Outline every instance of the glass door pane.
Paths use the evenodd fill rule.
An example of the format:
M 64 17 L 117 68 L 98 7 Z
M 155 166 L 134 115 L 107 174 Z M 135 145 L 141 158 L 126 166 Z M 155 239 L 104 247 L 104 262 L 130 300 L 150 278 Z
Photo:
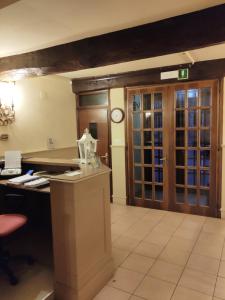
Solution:
M 217 163 L 218 155 L 218 102 L 217 95 L 218 85 L 217 81 L 205 81 L 203 82 L 186 82 L 163 87 L 150 87 L 128 88 L 128 107 L 129 165 L 129 193 L 130 204 L 147 207 L 168 209 L 181 212 L 212 216 L 218 216 L 219 206 L 216 198 L 218 193 L 216 184 L 218 177 Z
M 209 206 L 208 198 L 210 186 L 210 168 L 211 146 L 211 128 L 212 110 L 211 101 L 212 95 L 211 88 L 207 88 L 196 88 L 176 90 L 174 94 L 175 123 L 175 175 L 175 194 L 176 198 L 175 203 L 180 206 L 184 205 L 187 207 L 196 207 Z
M 130 112 L 132 116 L 131 121 L 131 128 L 133 133 L 132 150 L 132 161 L 133 175 L 132 179 L 133 191 L 135 202 L 143 200 L 147 206 L 154 207 L 154 203 L 162 203 L 164 199 L 164 182 L 165 178 L 164 169 L 165 164 L 164 159 L 164 101 L 165 101 L 163 92 L 159 91 L 149 90 L 149 92 L 141 92 L 133 94 L 131 98 L 132 102 L 131 110 Z

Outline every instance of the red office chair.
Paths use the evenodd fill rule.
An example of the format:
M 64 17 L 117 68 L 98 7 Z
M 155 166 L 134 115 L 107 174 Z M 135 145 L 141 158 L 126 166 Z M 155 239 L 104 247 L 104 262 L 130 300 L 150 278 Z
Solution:
M 2 270 L 8 277 L 11 284 L 14 285 L 18 283 L 18 280 L 11 269 L 10 270 L 9 264 L 10 260 L 15 259 L 25 259 L 29 265 L 33 263 L 33 261 L 32 257 L 23 255 L 19 256 L 11 257 L 9 253 L 3 250 L 1 246 L 1 242 L 2 238 L 6 237 L 25 225 L 27 222 L 27 217 L 23 215 L 17 214 L 3 214 L 1 215 L 0 216 L 0 271 Z

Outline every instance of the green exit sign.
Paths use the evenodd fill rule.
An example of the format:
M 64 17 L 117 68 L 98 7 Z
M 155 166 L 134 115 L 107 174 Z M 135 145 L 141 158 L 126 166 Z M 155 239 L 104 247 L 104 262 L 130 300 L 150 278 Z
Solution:
M 189 69 L 187 68 L 185 69 L 179 69 L 178 72 L 178 80 L 184 80 L 189 78 Z

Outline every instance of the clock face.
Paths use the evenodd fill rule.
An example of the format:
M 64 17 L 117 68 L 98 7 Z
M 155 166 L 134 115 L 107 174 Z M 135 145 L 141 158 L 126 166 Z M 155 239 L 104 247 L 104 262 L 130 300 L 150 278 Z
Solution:
M 114 108 L 111 112 L 111 120 L 115 123 L 119 123 L 123 121 L 124 117 L 124 111 L 122 109 L 118 108 Z

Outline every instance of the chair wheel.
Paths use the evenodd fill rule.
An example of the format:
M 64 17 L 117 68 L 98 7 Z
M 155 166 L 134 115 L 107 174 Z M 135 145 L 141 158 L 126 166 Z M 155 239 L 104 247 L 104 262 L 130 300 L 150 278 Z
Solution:
M 9 280 L 10 280 L 10 284 L 13 285 L 17 285 L 18 284 L 18 280 L 15 276 L 11 276 Z

